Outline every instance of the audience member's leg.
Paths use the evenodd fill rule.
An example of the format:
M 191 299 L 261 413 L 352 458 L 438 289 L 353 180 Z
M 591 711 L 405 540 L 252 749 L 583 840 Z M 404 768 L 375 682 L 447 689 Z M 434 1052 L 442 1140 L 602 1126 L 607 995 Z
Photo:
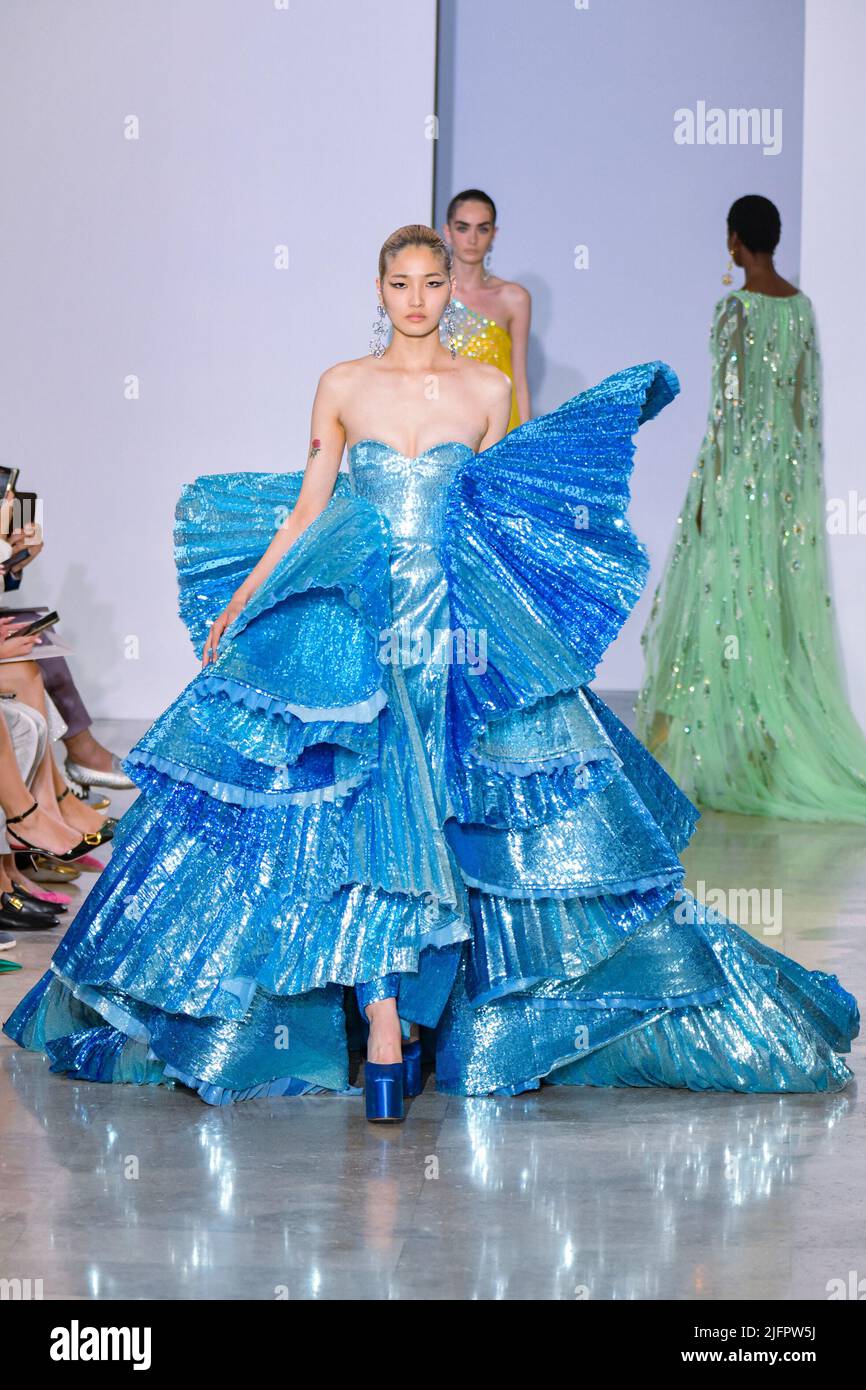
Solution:
M 74 682 L 70 669 L 65 659 L 61 657 L 52 657 L 42 661 L 44 687 L 56 705 L 67 726 L 65 741 L 81 734 L 89 729 L 92 721 Z
M 63 738 L 71 764 L 69 775 L 84 785 L 101 785 L 117 789 L 130 788 L 134 785 L 122 771 L 117 756 L 98 742 L 91 732 L 91 719 L 76 686 L 67 662 L 61 657 L 43 660 L 45 687 L 66 723 L 67 731 Z M 88 777 L 88 773 L 97 775 Z
M 48 747 L 49 732 L 46 720 L 38 711 L 16 699 L 6 699 L 1 706 L 10 735 L 21 778 L 28 787 Z M 8 849 L 8 840 L 0 824 L 0 892 L 17 892 L 20 888 L 48 903 L 61 904 L 70 902 L 69 898 L 46 889 L 31 881 L 23 868 L 16 866 L 13 852 L 1 853 L 4 848 Z
M 22 703 L 17 697 L 3 699 L 2 710 L 9 732 L 17 764 L 23 781 L 29 786 L 48 748 L 48 729 L 46 719 L 37 709 Z
M 50 746 L 46 751 L 30 782 L 34 793 L 41 806 L 57 815 L 81 833 L 96 832 L 104 826 L 105 817 L 70 794 L 66 795 L 66 784 L 56 767 Z M 2 677 L 5 688 L 14 690 L 20 702 L 36 709 L 50 726 L 52 717 L 42 678 L 41 663 L 34 661 L 22 661 L 4 664 Z M 60 795 L 64 799 L 58 803 Z
M 11 851 L 22 847 L 15 843 L 16 832 L 20 831 L 25 840 L 55 854 L 65 854 L 80 841 L 80 833 L 71 826 L 67 825 L 55 810 L 54 814 L 37 803 L 37 808 L 23 820 L 8 827 L 5 847 Z M 0 717 L 0 807 L 7 818 L 15 817 L 27 812 L 37 798 L 21 777 L 6 719 Z M 4 713 L 3 707 L 9 702 L 0 700 L 0 713 Z

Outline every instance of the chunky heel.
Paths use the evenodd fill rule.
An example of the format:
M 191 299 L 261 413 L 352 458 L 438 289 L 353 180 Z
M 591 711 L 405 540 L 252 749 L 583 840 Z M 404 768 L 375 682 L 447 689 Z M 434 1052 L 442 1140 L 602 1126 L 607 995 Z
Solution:
M 403 1075 L 403 1087 L 405 1097 L 410 1098 L 420 1095 L 422 1088 L 421 1065 L 421 1042 L 417 1039 L 404 1046 L 402 1063 Z
M 371 1122 L 398 1122 L 403 1120 L 403 1100 L 404 1072 L 403 1063 L 385 1064 L 372 1063 L 368 1061 L 365 1065 L 365 1097 L 366 1119 Z

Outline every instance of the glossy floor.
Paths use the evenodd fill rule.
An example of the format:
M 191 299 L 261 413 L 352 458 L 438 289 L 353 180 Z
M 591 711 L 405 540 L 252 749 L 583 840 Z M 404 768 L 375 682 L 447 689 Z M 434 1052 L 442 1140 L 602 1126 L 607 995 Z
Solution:
M 333 1299 L 827 1298 L 829 1281 L 855 1282 L 866 1275 L 866 1217 L 863 1188 L 866 1125 L 855 1082 L 836 1096 L 735 1096 L 652 1090 L 611 1092 L 552 1087 L 512 1100 L 457 1100 L 437 1095 L 431 1077 L 401 1127 L 374 1127 L 365 1123 L 361 1099 L 321 1097 L 252 1102 L 214 1110 L 185 1092 L 76 1083 L 50 1073 L 44 1059 L 2 1040 L 0 1067 L 0 1278 L 41 1280 L 44 1298 Z M 866 999 L 866 831 L 852 827 L 802 825 L 706 814 L 686 855 L 690 885 L 803 964 L 833 971 L 862 1000 Z M 16 957 L 26 969 L 0 977 L 3 1018 L 44 968 L 53 946 L 50 937 L 21 937 Z M 139 730 L 115 724 L 104 736 L 117 748 L 128 746 Z M 849 1064 L 866 1076 L 865 1047 L 858 1038 Z

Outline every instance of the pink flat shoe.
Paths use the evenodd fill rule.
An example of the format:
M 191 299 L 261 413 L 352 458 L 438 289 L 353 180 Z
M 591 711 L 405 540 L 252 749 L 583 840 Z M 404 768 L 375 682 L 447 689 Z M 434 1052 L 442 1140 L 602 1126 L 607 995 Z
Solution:
M 68 905 L 72 901 L 70 896 L 48 890 L 38 890 L 35 884 L 26 886 L 13 880 L 13 887 L 16 891 L 40 900 L 56 905 Z
M 86 853 L 75 860 L 75 867 L 81 869 L 91 872 L 98 873 L 104 869 L 105 865 L 94 856 Z

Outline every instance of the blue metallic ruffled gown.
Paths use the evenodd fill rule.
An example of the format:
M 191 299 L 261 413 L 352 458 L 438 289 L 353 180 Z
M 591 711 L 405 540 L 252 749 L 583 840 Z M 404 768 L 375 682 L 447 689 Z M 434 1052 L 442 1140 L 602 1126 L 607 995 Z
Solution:
M 328 507 L 294 544 L 225 634 L 215 663 L 201 670 L 134 748 L 124 764 L 142 792 L 117 826 L 112 857 L 41 978 L 4 1026 L 21 1046 L 47 1052 L 52 1069 L 92 1081 L 189 1086 L 210 1103 L 320 1090 L 349 1091 L 349 1042 L 360 1021 L 355 1002 L 396 995 L 404 1031 L 416 1021 L 435 1056 L 436 1089 L 458 1095 L 513 1094 L 545 1083 L 761 1091 L 832 1091 L 852 1076 L 842 1059 L 858 1029 L 857 1004 L 833 976 L 804 968 L 703 907 L 684 889 L 680 853 L 699 818 L 693 805 L 587 684 L 646 581 L 647 555 L 626 521 L 635 433 L 678 392 L 676 376 L 663 363 L 624 369 L 476 455 L 465 444 L 446 441 L 411 459 L 376 438 L 356 443 Z M 296 498 L 302 474 L 204 476 L 182 492 L 175 533 L 181 612 L 199 653 L 210 623 L 259 558 Z

